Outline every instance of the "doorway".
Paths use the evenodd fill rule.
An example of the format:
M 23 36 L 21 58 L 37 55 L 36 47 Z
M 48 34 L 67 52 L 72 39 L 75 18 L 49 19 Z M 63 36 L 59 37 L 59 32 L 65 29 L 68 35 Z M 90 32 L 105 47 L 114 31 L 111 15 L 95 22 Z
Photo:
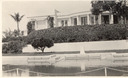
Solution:
M 102 19 L 103 24 L 109 24 L 109 15 L 103 15 L 102 18 L 103 16 L 103 21 Z
M 114 15 L 114 20 L 113 18 L 114 24 L 118 24 L 118 16 L 116 15 Z

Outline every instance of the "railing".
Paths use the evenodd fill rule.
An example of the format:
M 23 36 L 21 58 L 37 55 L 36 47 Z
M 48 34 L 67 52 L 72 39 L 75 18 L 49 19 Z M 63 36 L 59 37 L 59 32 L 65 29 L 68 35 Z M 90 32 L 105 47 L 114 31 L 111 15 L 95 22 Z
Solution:
M 3 73 L 8 73 L 15 70 L 16 72 L 16 76 L 20 76 L 19 73 L 19 71 L 25 71 L 31 73 L 36 74 L 36 76 L 62 76 L 66 75 L 64 76 L 68 75 L 69 77 L 69 75 L 74 76 L 82 75 L 83 73 L 83 75 L 89 73 L 96 72 L 97 71 L 104 70 L 104 76 L 108 76 L 108 70 L 107 72 L 108 68 L 110 70 L 121 72 L 125 74 L 122 75 L 127 75 L 128 77 L 128 71 L 114 68 L 110 67 L 101 67 L 103 68 L 99 68 L 91 70 L 81 72 L 73 73 L 65 73 L 67 74 L 60 73 L 62 74 L 54 73 L 44 73 L 32 71 L 27 70 L 18 68 L 13 69 L 9 70 L 3 71 Z

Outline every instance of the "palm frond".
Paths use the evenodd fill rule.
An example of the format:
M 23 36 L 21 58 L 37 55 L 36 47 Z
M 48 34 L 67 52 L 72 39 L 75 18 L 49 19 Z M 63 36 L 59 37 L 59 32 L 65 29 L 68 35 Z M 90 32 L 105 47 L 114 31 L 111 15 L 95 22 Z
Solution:
M 17 22 L 21 21 L 19 19 L 20 16 L 19 13 L 15 13 L 15 17 Z
M 19 19 L 19 22 L 24 16 L 23 14 Z
M 16 17 L 10 14 L 10 15 L 16 22 Z
M 14 15 L 9 15 L 12 16 L 12 19 L 13 17 L 16 22 L 20 22 L 20 20 L 25 16 L 23 15 L 20 17 L 19 13 L 14 13 Z

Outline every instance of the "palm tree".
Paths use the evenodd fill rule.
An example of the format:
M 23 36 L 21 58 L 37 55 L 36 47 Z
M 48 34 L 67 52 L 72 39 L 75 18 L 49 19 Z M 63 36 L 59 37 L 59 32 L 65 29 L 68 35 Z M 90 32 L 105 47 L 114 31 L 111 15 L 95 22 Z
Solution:
M 53 28 L 54 27 L 54 23 L 53 20 L 54 22 L 54 17 L 48 16 L 47 19 L 48 26 L 49 28 Z
M 20 32 L 19 25 L 19 23 L 24 16 L 25 15 L 20 16 L 19 13 L 15 13 L 15 14 L 10 16 L 16 21 L 17 25 L 17 29 L 18 33 Z

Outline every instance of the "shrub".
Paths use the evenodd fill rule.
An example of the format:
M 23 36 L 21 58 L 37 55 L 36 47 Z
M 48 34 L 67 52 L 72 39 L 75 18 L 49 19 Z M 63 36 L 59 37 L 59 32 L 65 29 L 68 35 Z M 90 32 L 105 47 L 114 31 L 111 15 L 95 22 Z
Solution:
M 3 44 L 2 47 L 2 53 L 7 53 L 8 51 L 8 44 Z
M 2 42 L 6 42 L 15 41 L 26 41 L 26 36 L 21 36 L 23 37 L 10 37 L 2 38 Z
M 49 16 L 47 17 L 48 27 L 53 28 L 54 26 L 54 17 Z
M 32 33 L 30 32 L 34 31 L 33 26 L 33 22 L 31 21 L 30 20 L 27 24 L 27 32 L 28 30 L 27 34 Z
M 12 41 L 10 42 L 6 43 L 8 44 L 3 44 L 2 47 L 2 53 L 22 53 L 22 48 L 27 44 L 25 42 L 19 41 Z
M 2 41 L 3 42 L 15 41 L 19 41 L 20 39 L 20 41 L 24 40 L 25 36 L 23 36 L 23 32 L 22 30 L 19 34 L 19 31 L 15 30 L 14 31 L 8 30 L 7 30 L 3 32 Z
M 49 39 L 43 39 L 45 38 L 37 39 L 39 38 L 35 39 L 34 39 L 31 45 L 36 49 L 40 49 L 43 53 L 46 46 L 47 47 L 49 48 L 53 46 L 53 41 Z
M 128 31 L 127 30 L 126 25 L 114 24 L 110 25 L 93 25 L 77 26 L 73 26 L 59 27 L 51 28 L 40 30 L 34 31 L 30 33 L 27 37 L 27 39 L 28 41 L 26 42 L 30 43 L 36 38 L 43 38 L 41 37 L 48 39 L 46 38 L 52 39 L 55 43 L 70 42 L 76 42 L 91 41 L 109 40 L 117 40 L 126 39 Z

